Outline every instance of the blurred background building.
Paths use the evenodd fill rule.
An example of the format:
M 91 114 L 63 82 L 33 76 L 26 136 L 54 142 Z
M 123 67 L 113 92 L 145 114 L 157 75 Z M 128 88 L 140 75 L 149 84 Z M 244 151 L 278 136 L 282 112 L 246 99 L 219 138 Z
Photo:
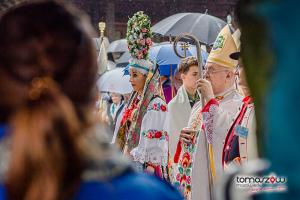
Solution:
M 128 18 L 138 11 L 144 11 L 151 19 L 153 24 L 169 16 L 177 13 L 186 12 L 198 12 L 203 13 L 207 12 L 209 14 L 220 18 L 226 20 L 227 15 L 232 12 L 237 1 L 238 0 L 66 0 L 75 4 L 79 8 L 85 10 L 91 17 L 92 22 L 96 28 L 99 21 L 103 21 L 106 22 L 106 35 L 111 41 L 117 39 L 124 38 L 126 33 L 127 23 Z
M 237 0 L 61 0 L 73 3 L 77 7 L 88 13 L 96 30 L 98 30 L 98 22 L 102 21 L 106 22 L 106 30 L 105 34 L 109 39 L 111 41 L 125 37 L 128 18 L 138 11 L 144 11 L 151 19 L 153 24 L 173 14 L 184 12 L 198 12 L 203 13 L 207 12 L 209 14 L 220 18 L 226 21 L 226 18 L 233 10 Z M 31 1 L 29 0 L 0 0 L 0 12 L 17 3 L 23 1 Z

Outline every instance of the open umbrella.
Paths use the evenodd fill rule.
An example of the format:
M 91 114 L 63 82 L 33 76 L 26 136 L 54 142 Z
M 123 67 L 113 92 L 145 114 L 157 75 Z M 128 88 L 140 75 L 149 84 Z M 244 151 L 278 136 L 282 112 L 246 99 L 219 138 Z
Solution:
M 131 60 L 131 55 L 128 50 L 128 49 L 120 56 L 121 57 L 115 60 L 116 66 L 117 67 L 126 67 L 128 65 L 130 58 Z M 156 43 L 153 43 L 153 45 L 156 45 Z
M 116 40 L 110 43 L 109 47 L 108 48 L 108 53 L 123 52 L 128 51 L 127 44 L 127 40 L 125 39 L 119 39 L 121 40 Z
M 153 26 L 152 29 L 153 32 L 159 34 L 166 36 L 177 36 L 183 33 L 188 33 L 193 35 L 202 43 L 208 45 L 212 45 L 215 40 L 218 34 L 221 30 L 226 24 L 224 21 L 216 17 L 207 14 L 197 13 L 179 13 L 168 17 L 162 20 Z
M 161 44 L 151 47 L 149 52 L 149 56 L 151 60 L 159 65 L 160 73 L 160 75 L 165 75 L 169 76 L 173 74 L 179 63 L 181 58 L 178 57 L 175 53 L 173 48 L 173 44 L 169 43 L 161 43 Z M 182 55 L 186 54 L 186 56 L 193 56 L 197 57 L 196 48 L 194 45 L 189 45 L 188 49 L 185 50 L 179 46 L 177 48 L 178 52 Z M 202 51 L 201 50 L 202 60 L 202 66 L 204 66 L 205 65 L 208 54 L 206 52 Z
M 111 70 L 104 73 L 97 81 L 97 87 L 100 92 L 113 92 L 123 94 L 129 93 L 132 91 L 132 87 L 129 81 L 130 76 L 125 76 L 124 73 L 124 69 L 122 68 L 117 68 L 112 70 Z
M 127 40 L 125 39 L 119 39 L 121 40 L 116 40 L 111 43 L 110 44 L 108 48 L 107 55 L 108 53 L 108 59 L 118 64 L 118 60 L 124 53 L 124 52 L 128 51 L 127 42 Z
M 128 64 L 131 57 L 131 56 L 128 50 L 124 52 L 120 58 L 115 61 L 116 65 L 116 67 L 126 67 Z
M 108 71 L 112 70 L 116 68 L 116 64 L 112 61 L 108 60 L 107 69 Z

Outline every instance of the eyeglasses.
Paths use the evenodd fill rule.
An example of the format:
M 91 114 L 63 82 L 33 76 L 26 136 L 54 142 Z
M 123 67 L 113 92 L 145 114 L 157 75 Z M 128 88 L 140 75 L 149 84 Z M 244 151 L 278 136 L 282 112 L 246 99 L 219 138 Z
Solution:
M 219 70 L 204 70 L 204 76 L 206 77 L 216 73 L 228 71 L 230 70 L 225 69 L 221 69 Z

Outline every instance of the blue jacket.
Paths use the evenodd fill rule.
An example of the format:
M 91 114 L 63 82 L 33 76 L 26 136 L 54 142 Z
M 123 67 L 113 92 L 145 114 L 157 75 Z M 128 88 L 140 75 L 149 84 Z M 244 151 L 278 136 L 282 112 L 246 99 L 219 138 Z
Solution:
M 73 199 L 74 200 L 137 200 L 179 200 L 183 199 L 177 190 L 168 184 L 164 182 L 153 176 L 132 172 L 127 172 L 122 175 L 111 180 L 106 182 L 83 182 L 79 187 Z M 2 184 L 0 187 L 0 200 L 6 200 L 6 194 L 5 189 Z
M 149 176 L 145 174 L 143 174 L 132 172 L 128 172 L 108 182 L 88 182 L 84 183 L 80 186 L 79 190 L 76 194 L 74 200 L 97 200 L 101 199 L 118 200 L 132 200 L 136 199 L 149 200 L 176 200 L 183 199 L 176 189 L 164 182 L 153 176 Z
M 179 192 L 167 183 L 153 176 L 135 172 L 129 167 L 127 167 L 118 175 L 106 178 L 105 180 L 95 179 L 87 181 L 83 181 L 79 186 L 72 199 L 73 200 L 136 200 L 140 199 L 145 200 L 179 200 L 183 199 Z M 0 200 L 7 200 L 6 190 L 3 184 L 0 183 Z M 0 141 L 5 136 L 8 131 L 6 126 L 0 126 Z

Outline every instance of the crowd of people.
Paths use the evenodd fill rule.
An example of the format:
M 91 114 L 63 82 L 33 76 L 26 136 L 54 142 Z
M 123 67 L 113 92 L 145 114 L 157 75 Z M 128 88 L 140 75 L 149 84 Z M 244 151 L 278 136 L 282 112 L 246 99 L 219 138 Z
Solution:
M 174 186 L 181 192 L 185 199 L 212 199 L 212 192 L 216 185 L 220 184 L 223 177 L 227 170 L 247 164 L 249 160 L 254 160 L 258 158 L 256 143 L 254 106 L 247 87 L 242 61 L 239 56 L 240 46 L 240 28 L 228 24 L 220 32 L 211 50 L 206 63 L 201 71 L 196 57 L 191 56 L 181 59 L 176 70 L 176 75 L 169 78 L 165 76 L 159 77 L 159 67 L 148 58 L 148 51 L 151 46 L 151 42 L 143 42 L 151 39 L 150 19 L 142 12 L 138 12 L 128 21 L 127 40 L 132 59 L 127 66 L 133 91 L 123 111 L 119 113 L 122 119 L 114 126 L 120 128 L 114 131 L 114 138 L 112 142 L 133 164 L 138 171 L 154 175 L 168 182 Z

